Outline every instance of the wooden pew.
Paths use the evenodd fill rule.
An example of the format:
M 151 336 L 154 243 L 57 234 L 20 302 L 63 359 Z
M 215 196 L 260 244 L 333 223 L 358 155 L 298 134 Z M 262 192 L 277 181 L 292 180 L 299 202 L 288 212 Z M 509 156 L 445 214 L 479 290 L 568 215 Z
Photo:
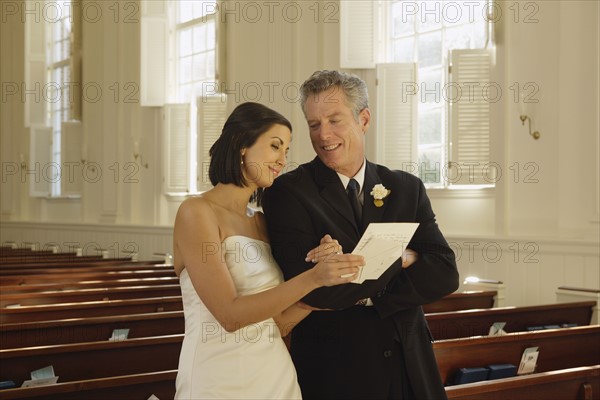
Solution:
M 184 316 L 183 311 L 171 311 L 141 314 L 117 315 L 46 321 L 0 324 L 0 349 L 4 349 L 72 343 L 107 340 L 111 336 L 114 329 L 129 329 L 129 338 L 135 338 L 176 334 L 184 333 Z
M 491 308 L 494 306 L 494 299 L 497 294 L 497 291 L 468 291 L 464 292 L 455 292 L 433 303 L 422 306 L 425 313 L 430 313 L 454 311 L 470 309 Z
M 586 301 L 596 301 L 597 305 L 594 307 L 591 320 L 591 324 L 599 324 L 600 322 L 599 314 L 600 298 L 600 289 L 595 289 L 566 286 L 559 286 L 556 292 L 556 299 L 559 303 L 563 302 Z
M 177 369 L 183 334 L 143 338 L 138 338 L 112 342 L 104 341 L 0 350 L 0 362 L 2 366 L 2 380 L 11 380 L 19 386 L 26 380 L 30 380 L 30 372 L 46 366 L 52 365 L 55 373 L 59 378 L 59 382 L 67 382 L 81 380 Z
M 49 259 L 32 262 L 25 262 L 17 261 L 13 263 L 0 265 L 0 273 L 4 274 L 8 271 L 15 270 L 37 269 L 64 268 L 70 268 L 96 266 L 107 265 L 147 264 L 152 263 L 148 261 L 140 262 L 132 261 L 130 257 L 124 258 L 103 258 L 100 256 L 83 256 L 72 259 L 64 260 L 59 259 L 55 260 Z
M 144 262 L 140 262 L 105 260 L 80 262 L 70 264 L 61 262 L 54 264 L 38 264 L 30 267 L 22 266 L 7 268 L 0 268 L 0 276 L 29 275 L 49 274 L 50 275 L 74 273 L 93 272 L 121 271 L 130 270 L 159 269 L 171 269 L 174 267 L 167 265 Z
M 30 275 L 18 276 L 20 275 L 6 276 L 0 276 L 0 286 L 9 285 L 30 285 L 44 283 L 62 283 L 77 282 L 93 280 L 125 279 L 142 278 L 172 277 L 176 276 L 172 267 L 170 268 L 154 268 L 138 270 L 105 271 L 93 272 L 80 272 L 74 271 L 70 273 L 65 273 Z
M 541 399 L 546 400 L 600 400 L 600 365 L 564 369 L 509 378 L 453 386 L 445 388 L 449 400 L 496 400 L 500 399 L 523 400 Z
M 85 289 L 118 287 L 139 286 L 171 285 L 180 283 L 178 276 L 168 276 L 170 277 L 146 278 L 114 279 L 104 280 L 96 280 L 58 283 L 44 283 L 20 285 L 5 285 L 1 287 L 1 295 L 7 294 L 30 293 L 54 290 L 62 290 Z
M 181 296 L 169 296 L 169 297 L 115 300 L 107 301 L 98 301 L 44 305 L 23 306 L 15 308 L 4 308 L 0 314 L 0 324 L 54 320 L 72 318 L 81 318 L 97 316 L 120 315 L 143 313 L 150 313 L 166 311 L 181 311 L 183 307 Z
M 472 367 L 484 367 L 491 364 L 508 364 L 519 365 L 523 352 L 527 348 L 537 346 L 540 352 L 537 362 L 536 372 L 544 372 L 561 369 L 600 364 L 600 326 L 586 326 L 571 328 L 542 330 L 533 332 L 513 333 L 504 336 L 488 337 L 475 337 L 441 340 L 433 343 L 433 347 L 441 377 L 444 383 L 452 382 L 458 369 Z
M 124 299 L 145 298 L 172 296 L 181 296 L 181 290 L 179 284 L 174 284 L 170 285 L 125 287 L 81 289 L 14 294 L 0 294 L 0 307 L 3 308 L 9 305 L 19 304 L 20 305 L 34 305 L 66 303 L 89 301 L 100 301 Z
M 78 256 L 74 253 L 51 253 L 49 254 L 44 254 L 26 255 L 3 257 L 0 258 L 0 269 L 9 268 L 15 268 L 18 264 L 28 265 L 39 264 L 76 263 L 107 260 L 100 255 L 86 256 Z
M 175 382 L 177 370 L 162 371 L 85 380 L 81 380 L 40 387 L 7 389 L 0 392 L 5 400 L 21 399 L 38 400 L 80 400 L 133 399 L 146 400 L 153 394 L 161 400 L 173 399 L 175 395 Z
M 498 322 L 506 322 L 504 329 L 507 333 L 525 331 L 527 327 L 569 323 L 574 323 L 580 326 L 590 325 L 592 310 L 596 303 L 592 301 L 565 303 L 523 307 L 508 307 L 436 313 L 426 314 L 426 319 L 435 340 L 475 336 L 487 336 L 493 323 Z

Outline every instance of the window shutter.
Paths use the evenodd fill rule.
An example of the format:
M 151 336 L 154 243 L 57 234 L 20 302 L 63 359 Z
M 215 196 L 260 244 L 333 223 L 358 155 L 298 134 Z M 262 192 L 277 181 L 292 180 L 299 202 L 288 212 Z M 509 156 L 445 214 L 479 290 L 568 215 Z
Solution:
M 28 16 L 25 21 L 25 72 L 23 94 L 24 100 L 24 107 L 25 127 L 47 125 L 46 116 L 47 118 L 46 100 L 43 95 L 45 93 L 46 77 L 46 62 L 45 51 L 46 45 L 45 22 L 45 18 L 41 17 L 36 18 Z M 24 7 L 29 10 L 42 10 L 46 2 L 43 1 L 26 0 Z
M 70 111 L 69 115 L 71 119 L 80 120 L 82 113 L 82 53 L 82 0 L 71 0 L 72 18 L 72 22 L 70 44 L 70 58 L 69 62 L 70 70 L 70 79 L 72 84 L 70 88 L 73 92 L 73 97 L 71 102 L 69 103 Z
M 490 52 L 484 49 L 472 50 L 463 49 L 451 51 L 451 69 L 448 96 L 450 100 L 451 148 L 450 163 L 448 167 L 450 174 L 457 177 L 450 184 L 471 185 L 490 184 L 490 171 L 487 171 L 490 159 L 490 96 L 490 80 L 491 58 Z
M 77 195 L 81 195 L 82 191 L 82 174 L 81 172 L 83 167 L 81 163 L 82 157 L 82 123 L 77 121 L 62 122 L 61 129 L 61 152 L 62 162 L 61 169 L 62 173 L 61 180 L 61 195 L 68 196 Z
M 377 1 L 354 0 L 350 1 L 346 0 L 339 1 L 340 7 L 340 64 L 341 68 L 355 69 L 365 68 L 374 69 L 377 61 L 378 25 L 377 21 L 379 17 L 379 5 Z
M 51 164 L 52 158 L 52 140 L 53 132 L 52 128 L 33 124 L 30 128 L 30 165 L 27 166 L 27 173 L 30 184 L 30 196 L 35 197 L 46 197 L 50 196 L 51 190 L 51 181 L 56 180 L 55 172 L 59 171 L 59 166 Z
M 163 129 L 165 141 L 165 158 L 164 173 L 165 191 L 168 193 L 174 193 L 189 192 L 190 172 L 190 104 L 165 104 L 163 108 Z
M 226 115 L 227 103 L 225 94 L 211 96 L 201 97 L 197 99 L 197 127 L 198 131 L 197 142 L 198 152 L 197 150 L 198 167 L 198 171 L 197 175 L 200 179 L 198 186 L 200 190 L 211 186 L 210 180 L 208 174 L 210 160 L 209 151 L 211 147 L 219 137 L 226 120 Z
M 141 62 L 140 102 L 142 106 L 162 106 L 166 101 L 166 94 L 168 42 L 168 33 L 167 2 L 163 0 L 141 1 Z
M 377 161 L 391 169 L 397 169 L 417 173 L 418 169 L 414 166 L 417 161 L 417 125 L 418 120 L 417 111 L 418 100 L 417 93 L 417 79 L 416 75 L 417 67 L 414 63 L 377 64 L 377 83 L 376 87 L 377 105 L 376 115 L 377 127 Z

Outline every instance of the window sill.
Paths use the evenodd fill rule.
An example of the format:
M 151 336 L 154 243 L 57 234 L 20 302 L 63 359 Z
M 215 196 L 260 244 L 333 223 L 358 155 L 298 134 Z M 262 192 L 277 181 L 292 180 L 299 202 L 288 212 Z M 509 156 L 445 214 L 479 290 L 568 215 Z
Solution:
M 41 199 L 52 202 L 60 202 L 77 201 L 81 200 L 82 196 L 81 194 L 75 195 L 76 194 L 72 195 L 51 196 L 40 197 L 36 197 L 32 196 L 32 197 Z
M 437 188 L 433 187 L 426 189 L 429 197 L 432 198 L 467 199 L 474 199 L 495 198 L 495 187 L 465 188 Z

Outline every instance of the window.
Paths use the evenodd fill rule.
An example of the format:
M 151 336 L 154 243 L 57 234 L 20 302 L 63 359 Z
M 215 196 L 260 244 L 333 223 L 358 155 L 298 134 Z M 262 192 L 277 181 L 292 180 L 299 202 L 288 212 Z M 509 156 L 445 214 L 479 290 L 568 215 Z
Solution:
M 173 38 L 174 42 L 176 87 L 175 99 L 179 102 L 191 102 L 195 98 L 206 93 L 207 84 L 215 84 L 216 46 L 216 26 L 215 19 L 216 0 L 211 1 L 183 1 L 174 3 Z
M 446 167 L 449 161 L 453 161 L 449 149 L 452 143 L 451 120 L 450 105 L 458 95 L 452 91 L 458 87 L 448 80 L 453 49 L 485 49 L 489 43 L 489 23 L 488 11 L 491 5 L 486 1 L 469 1 L 443 0 L 418 2 L 403 0 L 394 0 L 386 3 L 384 10 L 388 23 L 388 29 L 385 35 L 385 62 L 402 63 L 416 63 L 416 72 L 417 80 L 415 89 L 417 105 L 417 161 L 419 177 L 430 187 L 443 187 L 449 185 Z
M 30 94 L 25 99 L 25 126 L 30 130 L 30 169 L 36 178 L 30 180 L 30 196 L 37 197 L 79 196 L 81 192 L 81 180 L 69 176 L 71 168 L 81 160 L 81 123 L 72 120 L 80 118 L 81 105 L 80 52 L 81 14 L 74 10 L 81 10 L 80 0 L 67 1 L 63 3 L 41 0 L 27 0 L 24 6 L 28 13 L 25 23 L 25 86 Z
M 70 48 L 72 17 L 65 11 L 55 20 L 46 23 L 47 35 L 46 53 L 47 79 L 49 89 L 47 110 L 49 123 L 52 128 L 52 146 L 51 161 L 57 165 L 61 165 L 61 126 L 64 121 L 70 120 L 69 85 L 64 84 L 71 81 Z M 51 196 L 61 196 L 61 179 L 57 177 L 48 177 L 51 184 Z
M 225 121 L 226 100 L 224 96 L 214 96 L 214 90 L 217 85 L 217 55 L 218 5 L 216 0 L 187 1 L 161 0 L 142 3 L 141 38 L 141 100 L 143 106 L 160 106 L 162 111 L 164 155 L 163 178 L 165 193 L 171 195 L 195 193 L 211 185 L 206 178 L 208 151 L 218 136 Z

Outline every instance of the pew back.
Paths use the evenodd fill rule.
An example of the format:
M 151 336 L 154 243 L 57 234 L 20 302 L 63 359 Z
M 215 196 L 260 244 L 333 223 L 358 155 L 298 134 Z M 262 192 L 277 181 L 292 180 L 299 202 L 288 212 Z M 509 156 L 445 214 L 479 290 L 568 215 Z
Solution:
M 522 307 L 508 307 L 447 312 L 426 314 L 426 319 L 435 340 L 475 336 L 487 336 L 490 328 L 494 322 L 507 322 L 504 328 L 505 332 L 514 332 L 525 331 L 528 327 L 570 323 L 581 326 L 590 325 L 593 307 L 597 304 L 593 301 L 578 302 Z
M 2 365 L 2 380 L 13 380 L 19 386 L 26 380 L 30 379 L 30 372 L 49 365 L 53 366 L 55 373 L 59 378 L 59 382 L 67 382 L 79 380 L 159 371 L 173 369 L 177 370 L 183 335 L 170 335 L 155 337 L 131 339 L 113 342 L 108 341 L 68 344 L 14 349 L 0 350 L 0 361 Z
M 489 381 L 447 387 L 446 391 L 449 400 L 497 400 L 501 399 L 522 400 L 542 399 L 573 400 L 600 400 L 600 365 L 573 368 Z
M 184 333 L 184 315 L 182 311 L 172 311 L 142 314 L 118 315 L 69 319 L 62 320 L 0 324 L 0 349 L 6 349 L 72 343 L 107 340 L 115 329 L 129 329 L 129 338 L 135 338 L 167 335 Z
M 433 347 L 442 381 L 446 383 L 453 382 L 457 369 L 472 367 L 484 367 L 491 364 L 512 364 L 518 366 L 525 348 L 538 347 L 540 352 L 537 361 L 536 372 L 543 372 L 574 367 L 587 366 L 600 364 L 600 347 L 596 344 L 600 343 L 600 326 L 586 326 L 573 328 L 553 329 L 533 332 L 511 333 L 505 336 L 485 337 L 475 337 L 441 340 L 434 343 Z

